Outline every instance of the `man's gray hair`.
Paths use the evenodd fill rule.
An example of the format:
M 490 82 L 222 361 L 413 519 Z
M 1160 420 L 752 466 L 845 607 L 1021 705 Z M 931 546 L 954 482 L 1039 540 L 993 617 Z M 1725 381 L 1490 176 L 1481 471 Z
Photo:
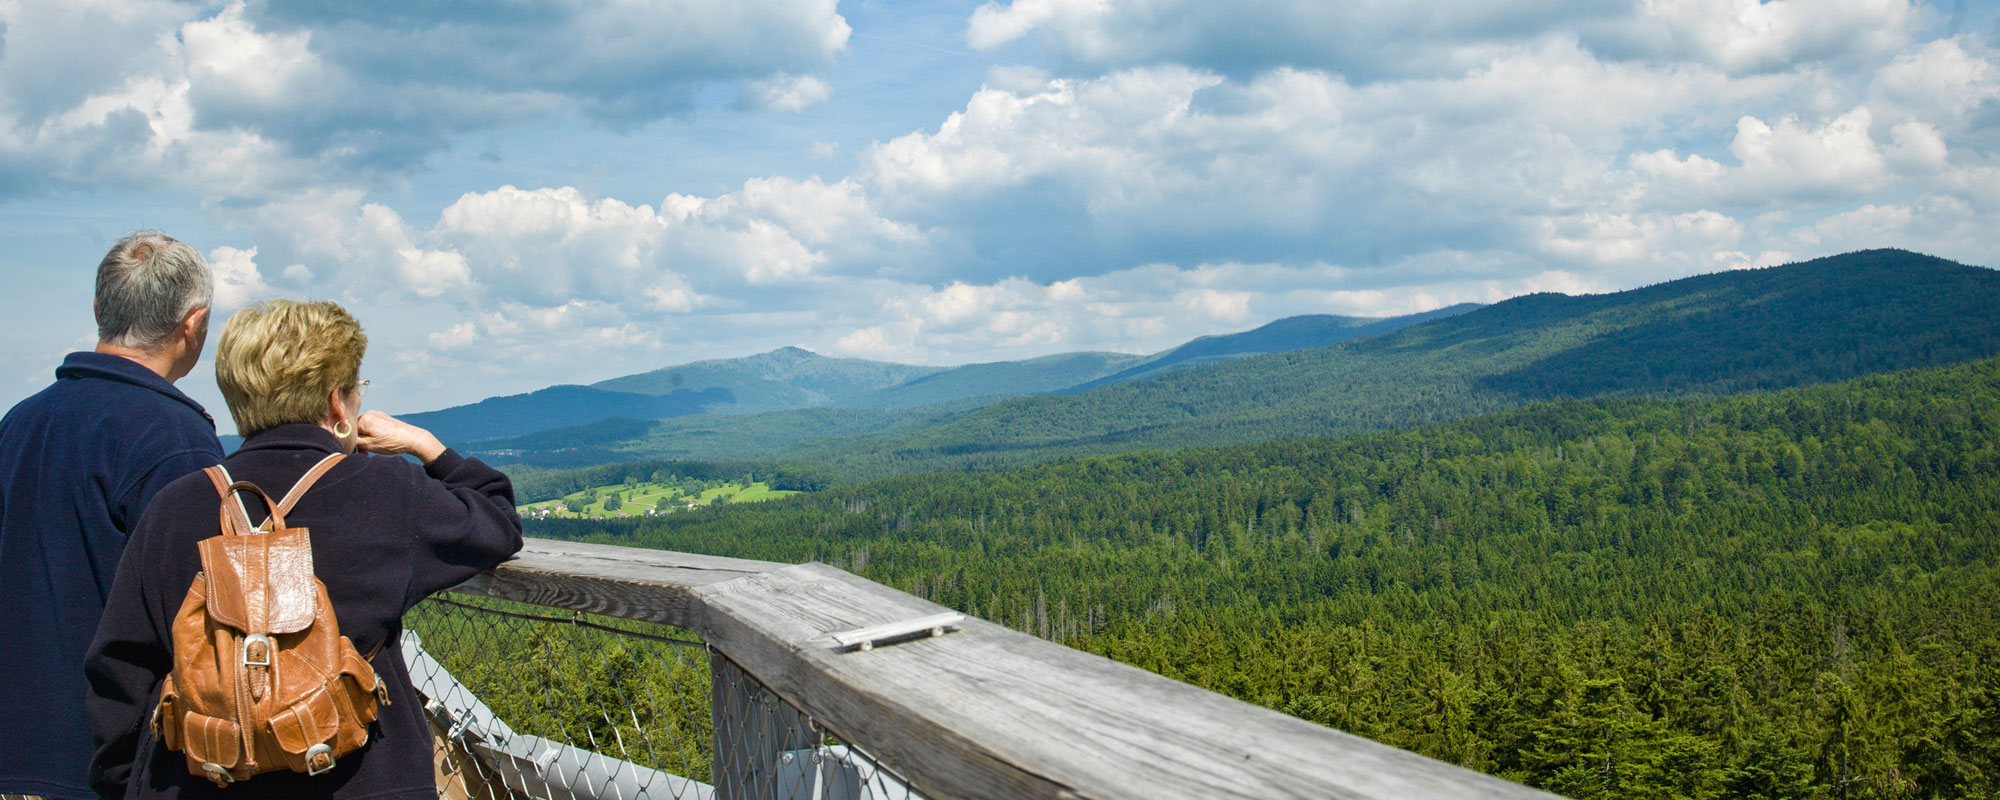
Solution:
M 154 350 L 167 344 L 186 314 L 212 304 L 213 284 L 208 264 L 197 250 L 158 231 L 142 230 L 127 234 L 110 249 L 98 266 L 95 294 L 95 312 L 100 342 L 141 350 Z

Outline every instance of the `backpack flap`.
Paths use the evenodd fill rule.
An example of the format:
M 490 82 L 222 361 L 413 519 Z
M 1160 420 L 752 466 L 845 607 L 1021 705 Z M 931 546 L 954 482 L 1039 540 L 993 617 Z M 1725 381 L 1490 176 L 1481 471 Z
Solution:
M 248 634 L 285 634 L 303 630 L 315 620 L 317 592 L 307 528 L 282 528 L 265 535 L 211 537 L 198 543 L 207 586 L 207 614 L 215 621 Z
M 224 785 L 235 777 L 229 773 L 239 765 L 242 754 L 242 742 L 239 728 L 235 722 L 188 711 L 183 716 L 183 733 L 181 737 L 190 771 Z
M 285 756 L 289 767 L 295 771 L 317 774 L 332 768 L 336 762 L 331 754 L 339 727 L 340 720 L 333 698 L 322 688 L 287 709 L 271 717 L 269 726 Z

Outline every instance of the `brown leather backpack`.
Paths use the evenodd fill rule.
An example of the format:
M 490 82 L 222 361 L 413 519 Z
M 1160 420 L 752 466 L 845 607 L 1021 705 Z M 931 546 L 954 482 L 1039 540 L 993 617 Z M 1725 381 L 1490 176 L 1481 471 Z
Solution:
M 172 623 L 173 665 L 151 723 L 169 749 L 184 752 L 190 771 L 223 787 L 262 772 L 284 769 L 315 775 L 331 770 L 340 759 L 368 742 L 368 726 L 378 717 L 378 702 L 387 704 L 386 690 L 368 662 L 339 631 L 324 585 L 315 577 L 308 529 L 286 527 L 283 517 L 313 483 L 343 458 L 337 453 L 316 464 L 278 503 L 253 484 L 233 481 L 221 465 L 206 470 L 221 497 L 220 535 L 199 542 L 201 567 Z M 264 525 L 253 528 L 237 491 L 259 494 L 272 513 Z

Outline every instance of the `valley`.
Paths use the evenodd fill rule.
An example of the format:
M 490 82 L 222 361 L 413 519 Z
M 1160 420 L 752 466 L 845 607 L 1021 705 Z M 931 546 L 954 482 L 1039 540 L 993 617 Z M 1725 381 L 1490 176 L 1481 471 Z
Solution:
M 808 407 L 753 414 L 620 418 L 467 445 L 507 465 L 537 536 L 785 562 L 822 561 L 957 610 L 1335 728 L 1573 797 L 1960 797 L 1992 793 L 2000 764 L 2000 466 L 2000 273 L 1899 251 L 1869 251 L 1768 269 L 1706 275 L 1603 296 L 1532 295 L 1332 344 L 1212 361 L 1074 391 L 882 408 Z
M 798 492 L 776 489 L 763 482 L 731 482 L 691 479 L 674 482 L 638 481 L 594 487 L 575 492 L 560 498 L 521 505 L 517 509 L 524 519 L 615 519 L 661 515 L 716 506 L 726 503 L 750 503 L 786 497 Z
M 1807 388 L 1722 398 L 1566 400 L 1401 432 L 1075 459 L 1007 471 L 903 477 L 667 519 L 532 522 L 531 535 L 782 561 L 824 561 L 956 609 L 1327 725 L 1574 797 L 1833 797 L 1844 779 L 1852 796 L 1978 796 L 2000 772 L 2000 536 L 2000 358 Z
M 919 800 L 2000 800 L 2000 0 L 1656 0 L 1458 3 L 1150 0 L 489 2 L 0 1 L 0 182 L 8 335 L 0 343 L 0 636 L 18 653 L 1 694 L 0 797 L 284 797 Z M 278 536 L 223 537 L 243 515 Z

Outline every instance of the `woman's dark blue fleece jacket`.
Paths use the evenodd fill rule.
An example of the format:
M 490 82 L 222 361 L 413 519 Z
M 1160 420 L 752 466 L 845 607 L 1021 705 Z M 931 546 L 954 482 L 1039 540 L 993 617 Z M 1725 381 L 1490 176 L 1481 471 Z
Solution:
M 197 473 L 170 484 L 153 499 L 125 551 L 101 625 L 85 663 L 90 718 L 103 744 L 92 765 L 93 782 L 107 795 L 131 798 L 310 798 L 430 800 L 435 797 L 431 735 L 398 645 L 402 615 L 429 594 L 452 586 L 510 557 L 523 543 L 511 485 L 505 474 L 448 450 L 427 466 L 403 458 L 354 454 L 334 467 L 303 495 L 286 519 L 288 526 L 309 528 L 316 575 L 325 585 L 341 630 L 363 654 L 383 645 L 371 662 L 388 687 L 391 705 L 382 709 L 366 746 L 341 759 L 333 771 L 316 777 L 285 771 L 265 773 L 222 790 L 189 772 L 183 755 L 165 750 L 146 723 L 171 659 L 169 625 L 200 568 L 197 542 L 218 534 L 219 496 L 207 476 Z M 340 447 L 335 437 L 317 426 L 292 423 L 256 433 L 222 463 L 234 479 L 254 483 L 274 497 L 282 496 L 310 468 Z M 268 513 L 254 493 L 241 493 L 254 524 Z

